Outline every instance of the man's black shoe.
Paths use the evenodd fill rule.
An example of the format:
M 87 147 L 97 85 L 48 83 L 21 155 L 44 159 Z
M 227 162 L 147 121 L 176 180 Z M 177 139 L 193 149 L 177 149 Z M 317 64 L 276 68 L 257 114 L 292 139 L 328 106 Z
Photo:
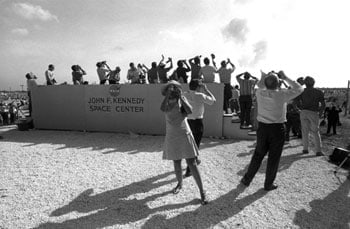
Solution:
M 250 184 L 250 182 L 249 182 L 243 177 L 240 182 L 242 182 L 240 183 L 246 186 L 249 186 Z
M 272 186 L 264 187 L 264 190 L 269 191 L 277 189 L 279 187 L 276 185 L 270 185 Z

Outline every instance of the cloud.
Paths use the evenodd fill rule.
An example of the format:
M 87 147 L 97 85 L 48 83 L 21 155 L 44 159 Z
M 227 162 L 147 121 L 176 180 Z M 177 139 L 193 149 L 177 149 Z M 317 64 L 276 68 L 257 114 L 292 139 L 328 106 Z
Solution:
M 235 0 L 235 3 L 242 4 L 246 4 L 252 1 L 253 0 Z
M 16 14 L 26 19 L 30 19 L 28 20 L 34 19 L 38 19 L 44 21 L 51 21 L 51 20 L 59 22 L 58 21 L 58 17 L 52 14 L 47 10 L 43 9 L 41 6 L 29 4 L 30 3 L 16 3 L 14 4 L 13 5 L 13 9 Z
M 14 28 L 16 29 L 12 29 L 11 32 L 12 33 L 16 35 L 25 36 L 29 34 L 29 31 L 25 28 Z
M 253 45 L 253 48 L 254 58 L 251 64 L 252 65 L 254 66 L 255 65 L 261 60 L 265 59 L 266 58 L 266 54 L 268 45 L 266 40 L 262 40 L 257 42 Z
M 239 43 L 245 43 L 247 35 L 249 31 L 249 29 L 247 25 L 247 20 L 243 19 L 235 18 L 231 20 L 227 26 L 226 25 L 222 31 L 222 33 L 227 40 L 232 39 Z
M 113 49 L 113 51 L 122 51 L 125 49 L 123 47 L 119 46 L 115 46 Z

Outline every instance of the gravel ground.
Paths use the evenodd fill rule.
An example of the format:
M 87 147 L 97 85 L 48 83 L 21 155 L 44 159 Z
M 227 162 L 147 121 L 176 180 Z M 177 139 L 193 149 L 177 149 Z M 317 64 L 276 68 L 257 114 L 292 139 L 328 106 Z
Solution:
M 350 180 L 345 179 L 348 171 L 341 169 L 336 177 L 333 172 L 336 166 L 327 162 L 328 157 L 315 157 L 314 152 L 307 155 L 301 155 L 302 148 L 300 139 L 293 139 L 285 146 L 276 182 L 280 187 L 276 190 L 269 192 L 262 190 L 266 164 L 266 160 L 248 189 L 243 187 L 238 183 L 248 165 L 255 146 L 255 141 L 237 141 L 230 139 L 223 140 L 204 138 L 200 154 L 201 161 L 200 170 L 204 185 L 211 202 L 205 206 L 199 204 L 199 193 L 192 177 L 184 179 L 184 189 L 175 196 L 169 192 L 176 184 L 172 163 L 161 159 L 164 136 L 126 135 L 122 134 L 32 130 L 28 131 L 19 131 L 14 127 L 1 127 L 0 132 L 4 139 L 0 140 L 0 228 L 182 228 L 350 228 Z M 339 136 L 323 136 L 325 153 L 330 154 L 335 147 L 345 147 L 349 144 L 350 128 L 350 119 L 342 119 L 343 125 L 338 129 Z

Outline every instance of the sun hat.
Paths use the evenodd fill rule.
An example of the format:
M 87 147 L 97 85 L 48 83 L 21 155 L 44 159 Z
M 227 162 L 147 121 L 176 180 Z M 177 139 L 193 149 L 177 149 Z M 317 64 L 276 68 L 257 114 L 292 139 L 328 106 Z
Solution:
M 181 89 L 182 87 L 180 83 L 174 80 L 170 80 L 168 83 L 161 88 L 161 93 L 164 97 L 166 94 L 166 92 L 169 86 L 172 85 L 173 85 Z

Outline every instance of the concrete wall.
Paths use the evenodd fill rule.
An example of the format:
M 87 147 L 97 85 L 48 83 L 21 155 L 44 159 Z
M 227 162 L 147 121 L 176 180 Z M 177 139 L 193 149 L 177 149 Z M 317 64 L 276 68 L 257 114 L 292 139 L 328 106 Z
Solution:
M 124 84 L 120 85 L 68 85 L 46 86 L 39 86 L 33 90 L 32 95 L 34 126 L 39 129 L 78 130 L 127 133 L 130 131 L 143 134 L 165 134 L 165 120 L 164 115 L 160 110 L 160 105 L 163 98 L 160 92 L 162 84 L 142 85 L 135 85 Z M 205 129 L 204 136 L 223 136 L 223 117 L 222 113 L 223 101 L 223 84 L 214 84 L 207 84 L 209 89 L 215 96 L 217 101 L 213 106 L 206 106 L 204 122 Z M 183 85 L 183 90 L 188 90 L 188 85 Z

